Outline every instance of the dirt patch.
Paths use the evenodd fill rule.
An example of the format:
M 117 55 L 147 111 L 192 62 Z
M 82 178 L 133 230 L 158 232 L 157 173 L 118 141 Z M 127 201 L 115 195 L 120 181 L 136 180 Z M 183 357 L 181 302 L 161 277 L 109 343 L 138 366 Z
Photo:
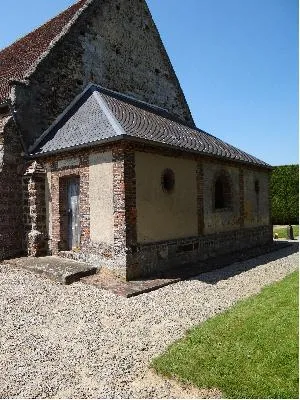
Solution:
M 156 393 L 158 389 L 162 396 L 165 394 L 167 398 L 178 399 L 217 399 L 222 398 L 222 393 L 218 388 L 208 389 L 205 388 L 201 389 L 197 388 L 191 385 L 184 384 L 180 382 L 175 379 L 168 379 L 163 377 L 156 374 L 154 370 L 150 369 L 144 376 L 132 382 L 132 387 L 133 386 L 138 390 L 139 386 L 143 387 L 148 386 L 148 395 L 150 386 L 151 387 L 155 388 Z

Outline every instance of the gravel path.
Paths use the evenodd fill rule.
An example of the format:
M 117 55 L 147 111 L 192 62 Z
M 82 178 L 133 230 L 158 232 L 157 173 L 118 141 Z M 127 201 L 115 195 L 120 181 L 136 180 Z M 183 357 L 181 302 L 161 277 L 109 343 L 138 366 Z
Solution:
M 280 279 L 298 268 L 297 243 L 291 247 L 241 263 L 236 263 L 220 270 L 204 274 L 187 281 L 183 281 L 137 297 L 126 299 L 100 289 L 79 282 L 68 286 L 57 284 L 28 272 L 0 264 L 0 397 L 37 398 L 87 398 L 160 398 L 209 397 L 218 396 L 217 392 L 198 392 L 190 388 L 183 388 L 176 384 L 155 376 L 148 368 L 151 359 L 165 350 L 170 343 L 183 336 L 187 329 L 228 308 L 238 300 L 259 292 L 262 287 Z

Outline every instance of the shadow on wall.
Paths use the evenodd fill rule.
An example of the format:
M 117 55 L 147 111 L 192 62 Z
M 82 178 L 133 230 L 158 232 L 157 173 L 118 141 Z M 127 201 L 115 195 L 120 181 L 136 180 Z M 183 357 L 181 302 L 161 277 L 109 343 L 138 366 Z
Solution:
M 260 256 L 241 261 L 238 261 L 232 264 L 219 269 L 216 269 L 213 271 L 201 273 L 201 275 L 195 276 L 190 280 L 198 280 L 212 285 L 218 283 L 219 281 L 228 279 L 242 273 L 250 270 L 260 265 L 263 265 L 268 263 L 293 254 L 299 251 L 299 242 L 280 241 L 273 244 L 281 246 L 277 251 L 275 251 L 260 255 Z

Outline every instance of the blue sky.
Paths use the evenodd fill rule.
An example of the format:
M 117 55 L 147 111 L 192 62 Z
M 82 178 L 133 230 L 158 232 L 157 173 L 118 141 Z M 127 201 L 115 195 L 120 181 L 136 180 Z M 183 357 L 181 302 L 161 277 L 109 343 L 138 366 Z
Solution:
M 197 126 L 273 165 L 298 163 L 298 0 L 146 0 L 149 6 L 194 117 Z M 0 48 L 5 47 L 72 4 L 73 0 L 12 0 L 1 3 Z

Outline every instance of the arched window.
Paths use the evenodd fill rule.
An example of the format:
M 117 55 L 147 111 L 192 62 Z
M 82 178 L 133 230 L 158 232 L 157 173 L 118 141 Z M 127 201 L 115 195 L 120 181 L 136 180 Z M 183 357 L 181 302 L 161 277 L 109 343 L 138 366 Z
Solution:
M 217 209 L 222 209 L 230 207 L 231 203 L 231 187 L 229 178 L 225 172 L 223 172 L 217 176 L 214 183 L 214 208 Z
M 165 193 L 170 193 L 173 191 L 175 184 L 175 175 L 172 169 L 167 168 L 162 172 L 161 179 L 161 183 L 163 191 L 167 192 Z

